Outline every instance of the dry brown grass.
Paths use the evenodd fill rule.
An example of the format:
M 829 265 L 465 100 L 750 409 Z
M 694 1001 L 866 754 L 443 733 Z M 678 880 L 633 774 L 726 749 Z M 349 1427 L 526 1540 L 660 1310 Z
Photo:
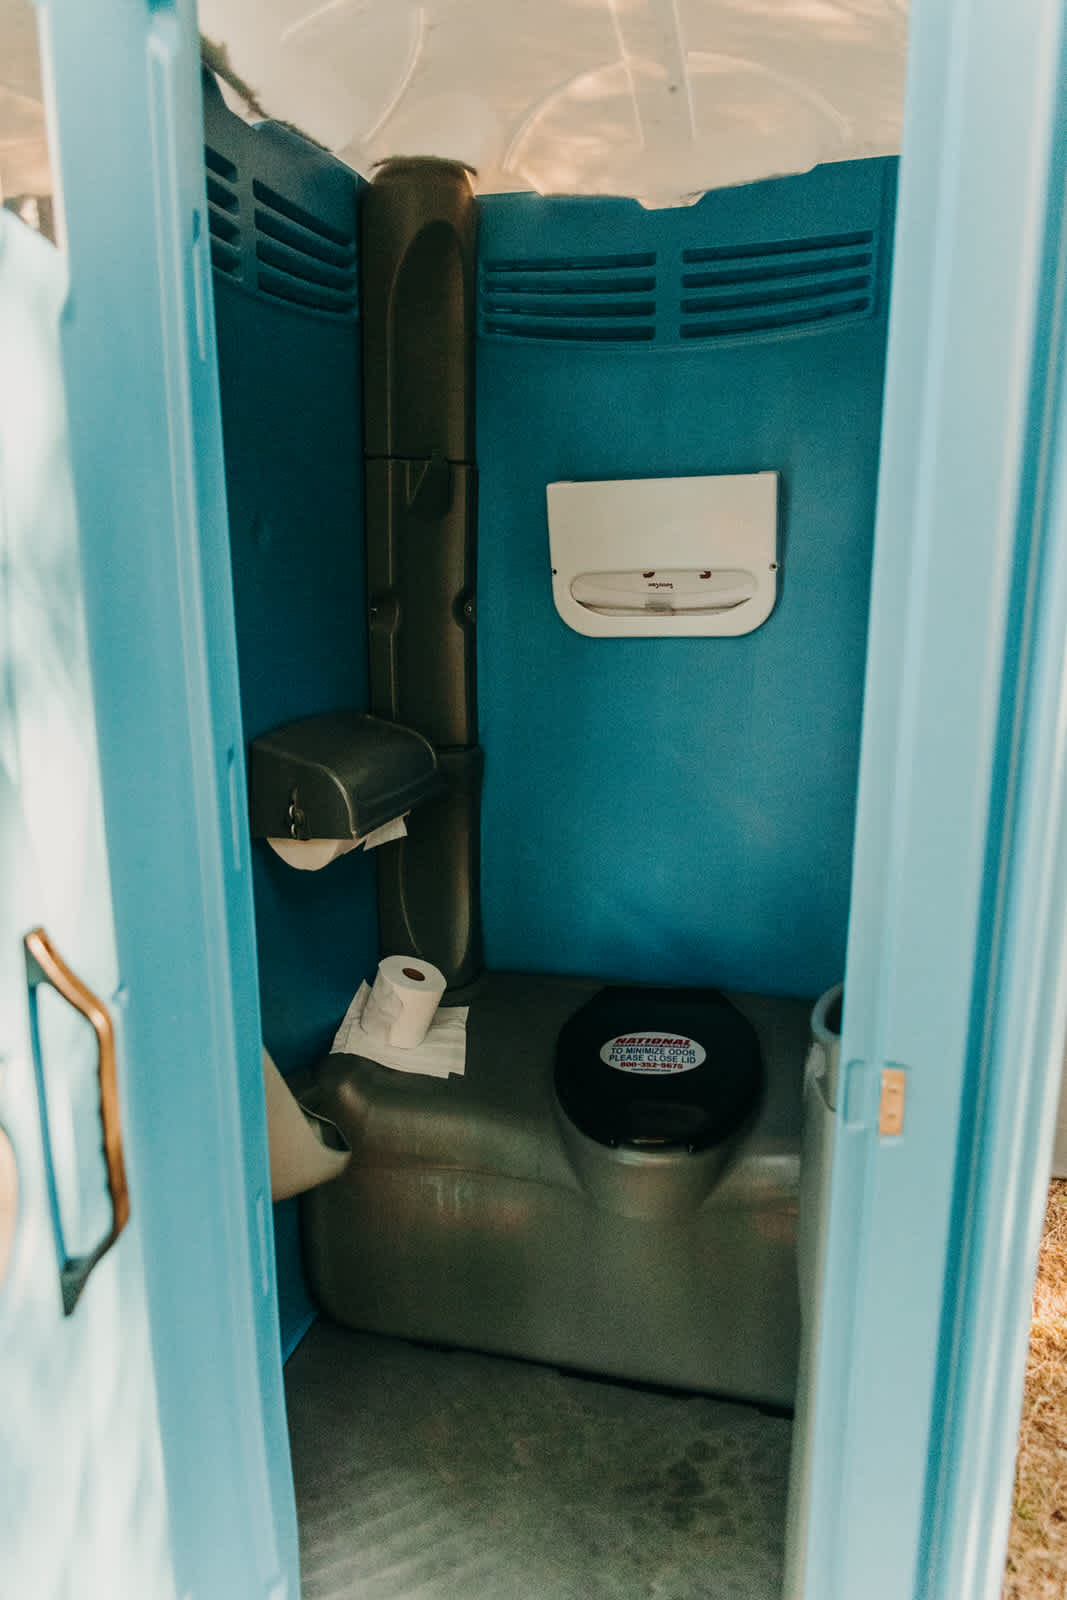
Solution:
M 1067 1600 L 1067 1181 L 1055 1180 L 1051 1183 L 1033 1307 L 1032 1331 L 1020 1433 L 1012 1519 L 1002 1600 Z

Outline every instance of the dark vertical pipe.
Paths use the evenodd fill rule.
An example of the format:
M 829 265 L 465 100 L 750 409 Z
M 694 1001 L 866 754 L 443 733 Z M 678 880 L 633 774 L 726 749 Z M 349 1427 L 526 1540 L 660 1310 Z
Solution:
M 379 849 L 379 918 L 383 950 L 415 953 L 439 965 L 453 987 L 469 982 L 481 967 L 478 848 L 482 756 L 477 744 L 475 629 L 476 470 L 474 456 L 474 337 L 477 204 L 468 169 L 458 163 L 420 157 L 386 162 L 362 196 L 361 246 L 367 550 L 372 711 L 421 732 L 437 748 L 447 787 L 442 797 L 410 815 L 408 839 Z

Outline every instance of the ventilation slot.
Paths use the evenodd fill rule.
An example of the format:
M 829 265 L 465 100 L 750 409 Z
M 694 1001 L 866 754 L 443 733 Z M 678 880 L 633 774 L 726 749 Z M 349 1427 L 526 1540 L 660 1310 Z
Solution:
M 341 294 L 303 279 L 275 271 L 261 265 L 258 272 L 258 286 L 261 293 L 305 308 L 345 316 L 351 316 L 356 306 L 356 292 Z
M 206 169 L 229 183 L 235 182 L 237 178 L 237 169 L 234 163 L 221 153 L 209 146 L 205 145 L 204 149 Z
M 210 257 L 213 268 L 230 277 L 238 279 L 242 276 L 239 247 L 228 243 L 216 236 L 213 220 L 210 229 Z
M 254 214 L 258 289 L 262 293 L 301 307 L 342 316 L 356 312 L 358 291 L 354 230 L 348 237 L 256 180 L 252 190 L 258 202 Z
M 869 316 L 874 307 L 877 276 L 877 238 L 872 231 L 823 238 L 687 250 L 683 254 L 680 336 L 684 339 L 712 339 L 775 334 Z
M 239 215 L 240 203 L 236 187 L 238 172 L 234 164 L 211 147 L 205 146 L 206 184 L 208 202 L 208 219 L 211 261 L 214 269 L 236 280 L 241 277 L 241 236 Z
M 253 195 L 261 204 L 296 226 L 303 236 L 314 238 L 327 259 L 336 258 L 342 262 L 350 257 L 354 247 L 355 219 L 353 215 L 351 230 L 342 231 L 255 179 L 252 185 Z
M 208 173 L 206 182 L 207 194 L 210 202 L 221 211 L 232 213 L 237 211 L 239 204 L 238 196 L 231 187 Z
M 512 339 L 606 343 L 646 342 L 656 338 L 656 256 L 651 253 L 625 255 L 490 261 L 483 266 L 481 285 L 481 325 L 485 336 Z

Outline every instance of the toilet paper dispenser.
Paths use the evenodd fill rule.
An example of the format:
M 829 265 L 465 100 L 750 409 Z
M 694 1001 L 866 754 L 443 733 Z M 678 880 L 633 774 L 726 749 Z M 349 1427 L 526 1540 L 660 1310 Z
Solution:
M 435 795 L 443 788 L 436 755 L 428 741 L 413 730 L 361 712 L 341 711 L 301 719 L 266 733 L 252 741 L 249 760 L 250 824 L 253 837 L 299 840 L 349 840 L 365 837 Z

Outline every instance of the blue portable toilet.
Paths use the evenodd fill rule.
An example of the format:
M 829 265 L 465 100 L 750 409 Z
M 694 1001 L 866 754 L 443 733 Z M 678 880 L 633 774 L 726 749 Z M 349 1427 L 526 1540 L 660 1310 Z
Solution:
M 995 5 L 969 0 L 915 16 L 902 159 L 843 160 L 652 210 L 626 198 L 487 193 L 466 278 L 446 250 L 441 289 L 469 284 L 477 441 L 420 454 L 368 408 L 359 360 L 379 332 L 358 226 L 376 188 L 288 127 L 239 123 L 208 87 L 206 157 L 196 21 L 191 4 L 78 6 L 43 2 L 64 256 L 3 218 L 0 325 L 18 356 L 4 379 L 2 856 L 5 880 L 0 1110 L 20 1197 L 0 1311 L 0 1337 L 23 1404 L 3 1407 L 13 1474 L 3 1541 L 21 1592 L 296 1596 L 300 1581 L 281 1365 L 312 1319 L 293 1203 L 271 1213 L 261 1042 L 289 1073 L 325 1055 L 354 990 L 399 928 L 473 984 L 480 928 L 488 971 L 544 980 L 536 1006 L 579 973 L 594 983 L 557 1017 L 559 1034 L 602 987 L 772 995 L 805 1021 L 814 997 L 845 977 L 834 1093 L 822 1133 L 833 1152 L 798 1403 L 786 1593 L 812 1600 L 995 1593 L 1002 1564 L 1028 1307 L 1064 1032 L 1061 706 L 1064 605 L 1062 345 L 1063 16 L 1044 0 L 1005 30 Z M 451 1137 L 526 1160 L 546 1194 L 558 1173 L 605 1258 L 647 1220 L 643 1173 L 677 1174 L 722 1148 L 737 1183 L 762 1080 L 738 1042 L 734 1109 L 690 1093 L 704 1064 L 677 1053 L 711 1023 L 666 1012 L 601 1021 L 555 1067 L 576 1133 L 545 1100 L 525 1124 L 475 1103 Z M 545 487 L 777 475 L 771 527 L 774 603 L 751 632 L 655 638 L 626 628 L 674 626 L 714 564 L 617 544 L 566 593 L 617 633 L 569 628 L 554 595 Z M 376 893 L 373 858 L 352 849 L 317 873 L 293 871 L 249 812 L 248 769 L 263 760 L 265 790 L 301 751 L 248 747 L 307 718 L 400 707 L 434 759 Z M 396 612 L 446 584 L 403 576 L 390 541 L 368 581 L 360 538 L 367 501 L 396 529 L 455 522 L 478 530 L 475 582 L 455 584 L 445 632 L 455 696 L 396 650 Z M 364 1223 L 378 1201 L 338 1183 L 317 1192 L 307 1254 L 320 1300 L 342 1299 L 331 1207 Z M 544 173 L 580 97 L 566 93 L 514 168 Z M 427 304 L 399 275 L 396 368 Z M 419 817 L 456 869 L 440 884 L 419 860 Z M 672 201 L 650 140 L 632 193 Z M 728 604 L 695 607 L 722 620 L 755 592 L 730 554 Z M 576 1225 L 552 1200 L 530 1234 L 569 1240 Z M 420 1117 L 460 1078 L 404 1088 Z M 568 1350 L 516 1347 L 513 1324 L 494 1347 L 566 1363 Z M 797 1180 L 795 1125 L 778 1150 Z M 105 1452 L 118 1463 L 112 1491 L 96 1478 Z M 386 1085 L 381 1066 L 343 1083 Z

